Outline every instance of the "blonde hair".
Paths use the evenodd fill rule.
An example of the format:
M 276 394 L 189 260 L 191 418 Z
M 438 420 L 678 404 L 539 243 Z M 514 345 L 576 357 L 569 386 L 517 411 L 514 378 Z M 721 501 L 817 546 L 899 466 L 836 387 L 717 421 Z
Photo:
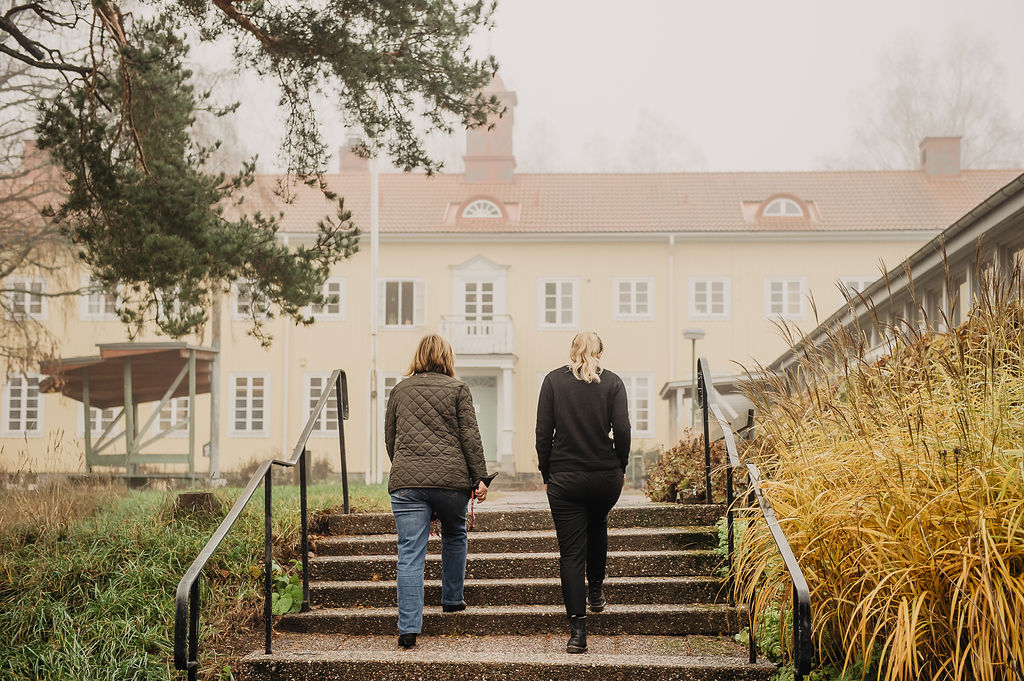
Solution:
M 428 334 L 421 339 L 409 369 L 406 375 L 410 376 L 418 373 L 435 372 L 454 377 L 454 355 L 451 344 L 444 338 L 436 334 Z
M 602 370 L 600 366 L 599 356 L 603 351 L 603 343 L 598 335 L 593 332 L 580 332 L 573 338 L 570 349 L 570 367 L 575 378 L 589 383 L 600 382 L 600 374 Z

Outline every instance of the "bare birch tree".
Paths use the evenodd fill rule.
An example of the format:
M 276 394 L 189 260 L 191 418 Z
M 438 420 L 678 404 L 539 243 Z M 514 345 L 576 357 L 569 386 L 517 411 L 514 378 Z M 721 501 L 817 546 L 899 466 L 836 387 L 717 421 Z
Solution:
M 962 166 L 972 168 L 1019 167 L 1024 164 L 1024 116 L 1011 110 L 1007 102 L 1005 70 L 992 46 L 978 35 L 959 28 L 940 42 L 942 53 L 928 55 L 914 42 L 906 42 L 884 54 L 876 80 L 868 89 L 857 94 L 855 104 L 862 122 L 856 130 L 849 152 L 838 159 L 829 160 L 826 164 L 885 169 L 916 168 L 920 162 L 919 144 L 926 136 L 962 136 Z

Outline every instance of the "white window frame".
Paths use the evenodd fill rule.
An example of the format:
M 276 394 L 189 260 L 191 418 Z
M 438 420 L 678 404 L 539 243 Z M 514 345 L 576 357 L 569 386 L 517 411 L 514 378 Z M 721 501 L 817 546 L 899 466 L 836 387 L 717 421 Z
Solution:
M 231 316 L 233 321 L 244 321 L 252 319 L 255 315 L 255 319 L 264 319 L 268 318 L 270 304 L 265 295 L 259 294 L 252 296 L 253 288 L 252 284 L 248 282 L 236 282 L 232 285 L 231 306 Z M 239 305 L 241 304 L 243 295 L 248 295 L 250 299 L 249 308 L 250 312 L 239 312 Z M 247 294 L 243 291 L 243 287 L 246 287 Z M 254 306 L 256 309 L 254 315 L 252 311 Z
M 89 407 L 93 415 L 91 419 L 94 425 L 91 434 L 94 437 L 101 435 L 106 428 L 107 424 L 103 418 L 103 412 L 110 412 L 111 420 L 121 412 L 118 407 L 103 408 L 95 407 Z M 79 407 L 74 410 L 77 412 L 77 436 L 84 436 L 85 432 L 85 417 L 83 408 Z
M 387 403 L 391 392 L 397 384 L 407 377 L 401 372 L 388 372 L 378 371 L 377 393 L 379 421 L 378 428 L 381 433 L 384 427 Z M 390 388 L 386 385 L 390 380 L 394 380 L 394 384 Z
M 47 279 L 40 277 L 9 277 L 4 284 L 4 288 L 8 289 L 7 296 L 10 300 L 11 309 L 10 314 L 21 319 L 32 319 L 40 321 L 48 320 L 48 299 L 46 295 L 47 289 Z M 15 295 L 24 296 L 25 311 L 20 313 L 13 311 Z M 31 312 L 32 298 L 38 298 L 39 306 L 39 312 Z M 32 292 L 31 287 L 35 284 L 39 284 L 39 292 Z M 23 284 L 23 289 L 15 290 L 15 284 Z
M 2 427 L 0 431 L 5 436 L 13 436 L 29 438 L 43 437 L 45 432 L 44 425 L 44 409 L 45 403 L 44 394 L 38 391 L 38 384 L 42 381 L 40 374 L 28 374 L 8 375 L 4 381 L 2 397 Z M 26 414 L 28 410 L 25 402 L 28 398 L 26 394 L 22 396 L 22 404 L 19 409 L 19 419 L 23 426 L 15 431 L 11 429 L 11 391 L 12 383 L 15 379 L 21 381 L 27 394 L 29 382 L 34 379 L 36 380 L 36 427 L 31 430 L 25 429 Z
M 796 201 L 791 198 L 785 197 L 780 197 L 771 200 L 766 204 L 761 214 L 765 217 L 776 217 L 789 218 L 804 217 L 805 213 L 803 207 Z M 773 206 L 779 206 L 779 212 L 769 212 Z M 799 212 L 793 213 L 789 212 L 789 207 L 793 207 Z
M 654 386 L 655 374 L 651 372 L 628 372 L 619 374 L 626 388 L 630 422 L 633 436 L 644 438 L 653 437 L 655 432 L 654 413 L 655 402 L 654 397 Z M 646 428 L 639 428 L 640 421 L 637 415 L 638 406 L 637 402 L 640 397 L 644 397 L 647 401 Z M 637 394 L 637 384 L 639 380 L 646 380 L 646 395 L 642 396 Z
M 504 217 L 504 213 L 500 207 L 492 201 L 485 199 L 476 199 L 467 204 L 461 213 L 461 218 L 472 219 L 500 219 Z
M 343 277 L 331 277 L 326 280 L 322 287 L 321 292 L 328 300 L 332 294 L 338 296 L 338 312 L 327 312 L 327 306 L 332 304 L 329 302 L 322 306 L 310 305 L 307 309 L 307 313 L 317 321 L 345 321 L 347 316 L 347 278 Z M 338 287 L 338 292 L 333 294 L 329 291 L 333 284 Z M 320 307 L 319 312 L 316 307 Z
M 654 277 L 617 277 L 612 279 L 612 319 L 620 321 L 649 321 L 654 319 Z M 647 292 L 647 311 L 642 313 L 636 311 L 636 284 L 646 284 Z M 621 285 L 630 284 L 630 311 L 623 313 L 620 308 Z
M 427 282 L 423 279 L 403 277 L 392 277 L 380 280 L 378 295 L 378 325 L 380 329 L 395 330 L 420 330 L 424 326 L 427 315 Z M 387 284 L 400 284 L 408 282 L 413 283 L 413 318 L 411 324 L 396 323 L 392 324 L 387 324 Z M 399 321 L 402 305 L 402 301 L 400 296 L 399 301 Z
M 731 316 L 731 277 L 689 277 L 688 283 L 689 291 L 689 320 L 729 320 Z M 723 296 L 723 310 L 720 314 L 713 312 L 711 298 L 714 284 L 721 284 Z M 697 302 L 697 286 L 700 282 L 707 284 L 707 312 L 699 312 Z
M 766 319 L 782 319 L 792 321 L 801 321 L 807 318 L 807 290 L 806 277 L 764 277 L 764 306 Z M 771 311 L 771 286 L 776 283 L 781 283 L 783 287 L 783 309 L 782 313 Z M 799 287 L 799 293 L 798 312 L 786 311 L 787 303 L 788 287 L 789 283 L 797 283 Z
M 170 409 L 170 417 L 168 426 L 164 426 L 164 421 L 161 409 L 156 418 L 153 426 L 154 434 L 161 432 L 175 426 L 180 421 L 176 418 L 177 412 L 177 407 L 183 403 L 185 412 L 184 422 L 188 422 L 189 396 L 182 396 L 169 399 L 165 406 Z M 183 438 L 188 436 L 187 427 L 175 429 L 165 437 Z
M 579 319 L 580 281 L 579 277 L 539 277 L 537 291 L 538 299 L 538 330 L 577 330 L 579 326 Z M 571 314 L 572 318 L 570 322 L 560 322 L 550 323 L 546 321 L 546 286 L 549 282 L 560 285 L 568 283 L 572 285 L 572 305 Z M 556 300 L 561 298 L 563 294 L 560 289 L 556 294 Z M 563 311 L 556 308 L 556 313 Z
M 82 295 L 81 310 L 81 319 L 87 321 L 118 321 L 117 307 L 120 299 L 118 291 L 103 290 L 101 283 L 92 277 L 84 277 L 82 286 L 85 290 Z M 90 300 L 97 296 L 99 312 L 90 312 Z M 112 297 L 113 310 L 106 310 L 106 303 L 108 295 Z M 97 287 L 95 291 L 90 291 L 93 287 Z
M 338 428 L 336 389 L 332 387 L 331 394 L 325 407 L 321 412 L 311 431 L 310 436 L 321 438 L 325 437 L 338 438 Z M 330 378 L 332 372 L 308 372 L 303 375 L 303 399 L 304 409 L 303 414 L 304 422 L 308 420 L 324 387 L 324 383 Z M 314 379 L 319 379 L 321 384 L 318 388 L 314 399 L 312 384 Z
M 270 430 L 270 416 L 272 412 L 270 406 L 270 374 L 266 372 L 231 372 L 229 376 L 230 402 L 229 409 L 229 433 L 232 437 L 247 438 L 265 438 L 269 436 Z M 244 429 L 240 430 L 236 429 L 236 382 L 238 378 L 263 378 L 263 428 L 259 430 Z M 252 421 L 252 407 L 247 403 L 251 401 L 251 384 L 250 382 L 246 408 L 247 414 L 245 419 L 248 424 Z
M 861 292 L 877 280 L 878 276 L 844 276 L 839 279 L 840 285 L 847 289 L 852 294 L 852 298 L 856 299 L 856 293 Z M 852 287 L 848 284 L 855 282 L 856 286 Z

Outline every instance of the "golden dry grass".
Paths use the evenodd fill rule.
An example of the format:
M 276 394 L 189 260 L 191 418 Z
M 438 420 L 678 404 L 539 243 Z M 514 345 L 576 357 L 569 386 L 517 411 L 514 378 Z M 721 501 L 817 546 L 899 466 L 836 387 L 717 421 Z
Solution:
M 791 394 L 778 376 L 751 391 L 761 415 L 760 434 L 753 451 L 766 475 L 766 489 L 810 585 L 816 648 L 821 662 L 850 667 L 856 661 L 873 662 L 880 678 L 893 681 L 917 679 L 1024 679 L 1024 341 L 1024 294 L 1018 272 L 1010 284 L 990 285 L 964 325 L 943 334 L 921 332 L 903 323 L 886 330 L 892 339 L 890 355 L 876 362 L 863 359 L 863 339 L 849 332 L 835 332 L 828 345 L 806 350 L 799 368 L 805 388 Z M 763 523 L 753 523 L 737 548 L 738 590 L 744 599 L 759 582 L 758 609 L 774 603 L 787 608 L 790 584 Z

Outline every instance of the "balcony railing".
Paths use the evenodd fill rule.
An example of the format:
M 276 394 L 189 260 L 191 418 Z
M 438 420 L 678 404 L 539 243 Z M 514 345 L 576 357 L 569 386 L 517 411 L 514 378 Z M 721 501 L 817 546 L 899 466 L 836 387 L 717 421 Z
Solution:
M 511 317 L 504 315 L 494 315 L 487 319 L 462 315 L 442 317 L 439 332 L 450 341 L 456 354 L 482 355 L 487 354 L 512 354 L 514 350 L 514 331 Z

